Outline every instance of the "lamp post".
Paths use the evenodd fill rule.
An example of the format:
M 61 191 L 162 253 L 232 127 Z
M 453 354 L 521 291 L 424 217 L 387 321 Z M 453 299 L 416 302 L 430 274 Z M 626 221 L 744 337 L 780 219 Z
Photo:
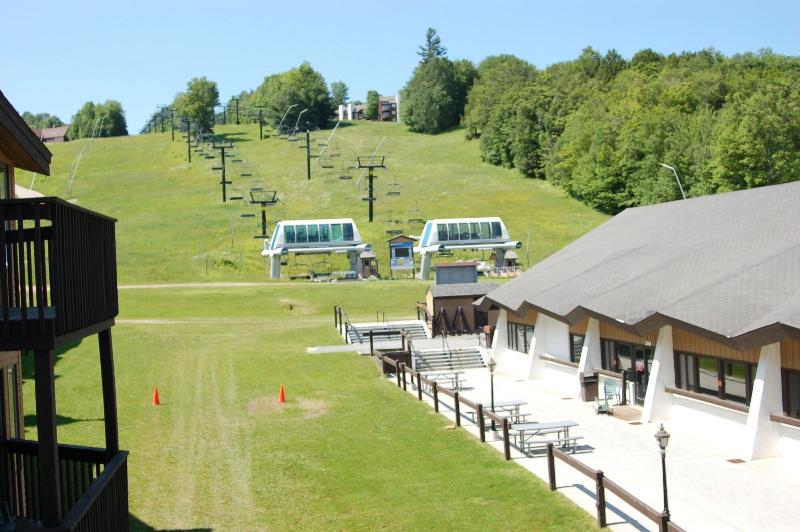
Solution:
M 664 513 L 667 523 L 670 518 L 670 514 L 668 506 L 667 479 L 666 475 L 665 456 L 666 450 L 670 436 L 670 435 L 664 428 L 662 423 L 659 429 L 654 436 L 658 443 L 660 449 L 662 466 L 662 479 L 663 489 Z
M 487 364 L 490 372 L 490 398 L 491 410 L 494 415 L 495 410 L 494 401 L 494 370 L 496 366 L 496 361 L 492 357 Z M 492 417 L 491 425 L 492 431 L 496 431 L 496 427 L 494 417 Z
M 673 167 L 664 163 L 659 162 L 659 165 L 672 171 L 674 175 L 678 185 L 683 198 L 684 199 L 686 199 L 686 195 L 679 178 L 676 169 Z

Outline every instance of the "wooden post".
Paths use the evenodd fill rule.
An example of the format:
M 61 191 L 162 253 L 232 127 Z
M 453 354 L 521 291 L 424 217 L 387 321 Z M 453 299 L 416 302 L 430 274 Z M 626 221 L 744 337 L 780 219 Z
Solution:
M 395 370 L 397 386 L 399 389 L 402 385 L 401 384 L 401 375 L 400 364 L 396 359 L 395 362 Z
M 36 412 L 38 439 L 39 480 L 39 497 L 41 508 L 41 520 L 45 526 L 55 526 L 60 523 L 62 507 L 61 502 L 61 491 L 57 437 L 55 393 L 52 352 L 48 350 L 36 350 L 34 356 Z
M 433 381 L 432 387 L 434 403 L 434 408 L 437 413 L 439 412 L 438 390 L 438 383 L 435 381 Z
M 460 392 L 456 391 L 454 392 L 454 396 L 455 416 L 456 426 L 460 427 L 461 426 L 460 411 L 460 404 L 459 393 Z
M 485 442 L 486 441 L 485 436 L 485 421 L 483 411 L 483 406 L 480 402 L 477 405 L 477 413 L 479 429 L 480 441 Z
M 369 332 L 370 352 L 371 355 L 374 356 L 374 349 L 373 332 L 371 329 Z
M 100 332 L 98 336 L 99 342 L 103 398 L 106 450 L 106 460 L 110 461 L 119 451 L 118 421 L 117 416 L 115 381 L 112 340 L 110 328 Z
M 627 405 L 627 375 L 625 371 L 622 372 L 621 387 L 621 405 Z
M 334 306 L 333 308 L 334 312 L 334 316 L 335 328 L 337 328 L 338 330 L 339 324 L 338 319 L 338 315 L 337 306 Z
M 549 487 L 551 491 L 555 491 L 557 487 L 556 484 L 556 479 L 555 460 L 553 448 L 553 444 L 548 442 L 547 447 L 548 471 Z
M 603 480 L 605 474 L 601 471 L 596 471 L 595 478 L 596 482 L 597 504 L 597 523 L 600 528 L 604 528 L 606 525 L 606 513 L 605 492 Z
M 510 448 L 509 427 L 508 418 L 503 417 L 503 421 L 502 426 L 504 442 L 504 452 L 506 461 L 511 460 Z
M 419 371 L 417 371 L 416 374 L 417 384 L 418 400 L 422 401 L 422 390 L 421 375 Z
M 405 352 L 406 350 L 406 332 L 403 328 L 400 333 L 401 335 L 401 351 Z
M 339 333 L 343 334 L 347 331 L 343 331 L 341 330 L 345 327 L 344 326 L 342 319 L 342 306 L 338 307 L 338 313 Z
M 407 391 L 406 369 L 405 363 L 400 361 L 399 365 L 402 376 L 402 387 L 404 391 Z

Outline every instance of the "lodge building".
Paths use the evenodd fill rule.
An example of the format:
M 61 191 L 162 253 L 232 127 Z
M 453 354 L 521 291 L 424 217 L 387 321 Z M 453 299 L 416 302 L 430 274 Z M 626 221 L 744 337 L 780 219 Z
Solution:
M 587 401 L 609 393 L 613 400 L 641 407 L 641 422 L 682 422 L 695 424 L 702 436 L 728 442 L 731 452 L 748 459 L 784 455 L 800 456 L 800 216 L 800 182 L 628 209 L 479 300 L 480 307 L 500 309 L 493 347 L 499 368 L 560 394 L 580 395 Z

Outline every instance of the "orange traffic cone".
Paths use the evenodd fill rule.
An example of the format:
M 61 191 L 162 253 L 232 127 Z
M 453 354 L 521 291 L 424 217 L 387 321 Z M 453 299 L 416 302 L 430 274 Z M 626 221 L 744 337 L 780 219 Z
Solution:
M 284 387 L 281 383 L 279 394 L 279 403 L 285 403 L 286 401 Z
M 153 406 L 159 406 L 160 404 L 160 400 L 158 390 L 157 388 L 154 388 L 153 397 L 152 402 Z

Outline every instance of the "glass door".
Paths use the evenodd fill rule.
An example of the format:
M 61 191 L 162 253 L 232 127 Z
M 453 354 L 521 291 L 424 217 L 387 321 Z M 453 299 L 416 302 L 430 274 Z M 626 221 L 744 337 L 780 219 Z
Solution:
M 632 378 L 635 385 L 635 400 L 637 404 L 644 404 L 653 357 L 653 348 L 644 346 L 636 346 L 634 350 L 635 354 L 635 358 L 633 372 L 628 376 Z

